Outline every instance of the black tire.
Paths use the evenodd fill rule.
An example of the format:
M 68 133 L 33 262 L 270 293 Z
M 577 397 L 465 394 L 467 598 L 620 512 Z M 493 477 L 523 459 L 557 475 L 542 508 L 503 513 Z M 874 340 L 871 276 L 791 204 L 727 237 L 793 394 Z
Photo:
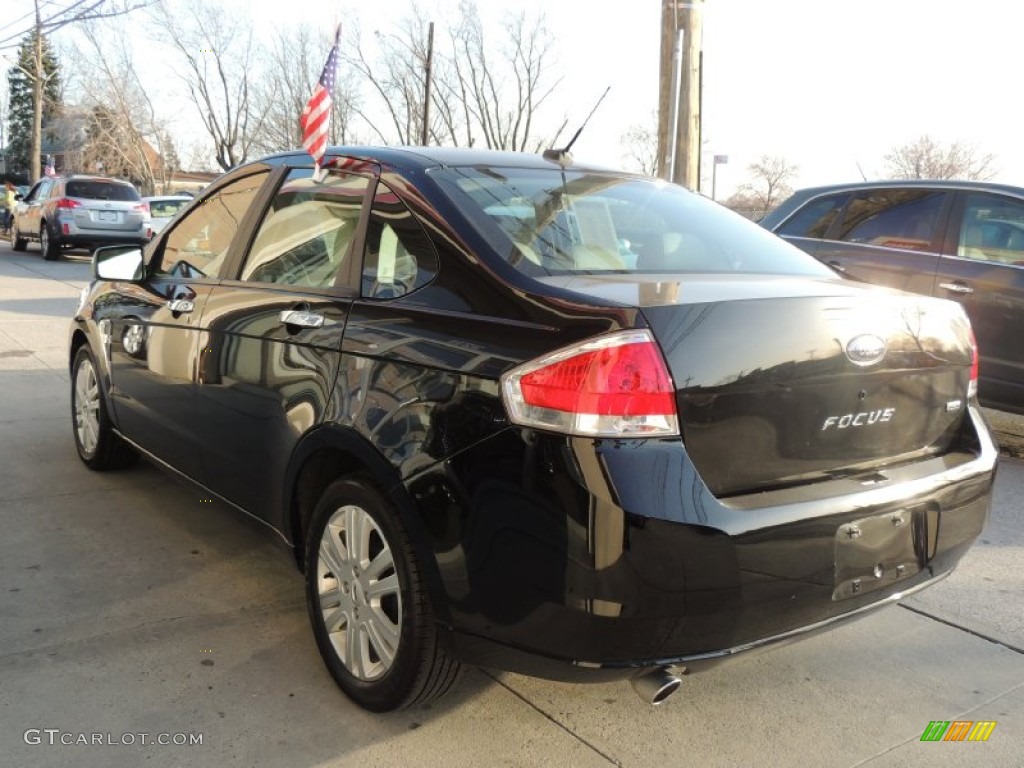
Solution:
M 20 237 L 16 226 L 12 224 L 11 236 L 12 246 L 14 251 L 26 251 L 28 240 L 22 237 Z
M 355 702 L 367 710 L 381 712 L 424 704 L 448 692 L 457 680 L 462 666 L 440 647 L 437 630 L 419 566 L 405 528 L 392 504 L 364 476 L 356 475 L 335 481 L 326 488 L 315 509 L 306 545 L 306 580 L 307 602 L 314 635 L 323 660 L 340 688 Z M 365 635 L 367 652 L 351 652 L 374 665 L 368 669 L 355 658 L 346 663 L 331 637 L 348 648 L 354 634 Z M 367 533 L 365 548 L 356 542 L 350 546 L 346 515 L 357 515 Z M 393 584 L 391 574 L 397 575 L 397 590 L 379 597 L 376 611 L 366 603 L 375 585 Z M 385 630 L 399 638 L 391 659 L 376 650 Z M 336 535 L 325 537 L 337 545 L 330 555 L 323 554 L 324 533 L 330 520 Z M 349 568 L 356 561 L 363 565 L 389 561 L 393 565 L 380 570 L 371 578 L 371 568 Z M 327 561 L 333 557 L 343 576 L 336 577 Z M 324 610 L 334 614 L 332 621 L 333 634 L 328 632 Z M 348 666 L 360 667 L 354 673 Z M 321 595 L 326 598 L 323 609 Z
M 58 260 L 61 254 L 61 246 L 59 241 L 54 237 L 47 224 L 43 222 L 40 232 L 40 246 L 45 260 Z
M 135 462 L 137 454 L 113 429 L 103 395 L 101 382 L 95 359 L 86 343 L 77 350 L 71 370 L 71 411 L 74 440 L 79 457 L 91 470 L 102 471 L 125 468 Z M 85 426 L 86 419 L 90 421 L 91 429 Z

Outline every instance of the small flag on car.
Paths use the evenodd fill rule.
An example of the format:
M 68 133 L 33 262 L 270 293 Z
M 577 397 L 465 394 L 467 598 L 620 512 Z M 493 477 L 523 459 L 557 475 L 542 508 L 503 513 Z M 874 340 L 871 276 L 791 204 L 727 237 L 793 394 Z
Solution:
M 326 150 L 332 103 L 332 95 L 335 83 L 341 28 L 340 23 L 337 28 L 334 42 L 319 80 L 300 117 L 300 124 L 303 134 L 302 145 L 313 158 L 318 170 Z
M 48 177 L 53 177 L 56 175 L 55 170 L 55 163 L 53 155 L 47 155 L 46 160 L 46 164 L 44 170 L 44 175 Z

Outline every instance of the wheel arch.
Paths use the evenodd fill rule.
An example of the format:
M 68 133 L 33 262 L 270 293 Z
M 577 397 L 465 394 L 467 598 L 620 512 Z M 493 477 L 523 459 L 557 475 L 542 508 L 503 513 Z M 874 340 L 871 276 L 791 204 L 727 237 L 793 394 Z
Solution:
M 408 533 L 418 561 L 421 575 L 430 595 L 435 617 L 442 622 L 447 622 L 448 612 L 445 604 L 438 566 L 420 516 L 397 468 L 388 461 L 372 443 L 353 429 L 336 425 L 323 425 L 309 432 L 294 450 L 285 477 L 284 521 L 281 529 L 290 541 L 297 568 L 304 572 L 306 537 L 317 501 L 330 483 L 345 475 L 364 474 L 394 505 Z

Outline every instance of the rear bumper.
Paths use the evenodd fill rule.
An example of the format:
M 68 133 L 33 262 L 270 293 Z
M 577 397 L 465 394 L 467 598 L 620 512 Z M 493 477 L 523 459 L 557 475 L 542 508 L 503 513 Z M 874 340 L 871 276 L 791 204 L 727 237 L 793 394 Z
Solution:
M 740 652 L 814 633 L 896 600 L 949 574 L 982 530 L 988 518 L 997 454 L 976 404 L 971 409 L 961 452 L 884 471 L 884 479 L 854 477 L 719 501 L 708 492 L 678 441 L 593 441 L 510 429 L 408 483 L 437 563 L 437 612 L 451 651 L 469 663 L 557 679 L 594 680 L 628 676 L 650 666 L 709 664 Z
M 130 233 L 126 235 L 80 234 L 60 234 L 57 239 L 60 245 L 69 247 L 94 248 L 107 245 L 136 245 L 142 247 L 149 243 L 149 239 L 139 233 Z

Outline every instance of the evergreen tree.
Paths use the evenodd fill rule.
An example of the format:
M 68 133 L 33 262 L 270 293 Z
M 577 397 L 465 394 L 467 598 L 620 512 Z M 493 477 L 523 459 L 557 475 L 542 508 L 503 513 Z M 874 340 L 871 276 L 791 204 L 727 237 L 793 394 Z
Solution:
M 30 167 L 34 104 L 32 74 L 35 70 L 34 59 L 35 32 L 30 32 L 23 40 L 19 48 L 18 65 L 8 70 L 9 95 L 9 123 L 8 170 L 13 173 L 28 173 Z M 59 63 L 45 34 L 42 38 L 43 88 L 43 132 L 45 137 L 48 123 L 60 113 L 61 105 L 60 98 Z

